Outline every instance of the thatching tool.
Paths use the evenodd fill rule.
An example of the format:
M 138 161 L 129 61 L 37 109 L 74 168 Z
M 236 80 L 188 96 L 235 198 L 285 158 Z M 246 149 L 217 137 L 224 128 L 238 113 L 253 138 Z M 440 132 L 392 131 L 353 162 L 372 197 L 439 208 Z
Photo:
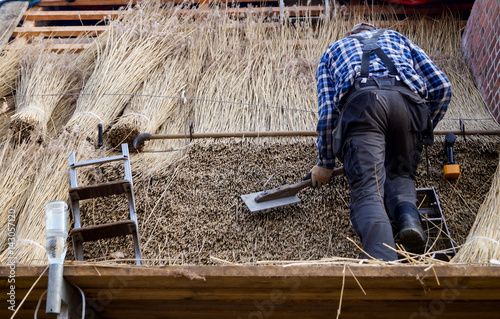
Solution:
M 456 135 L 450 133 L 445 136 L 444 146 L 444 150 L 447 158 L 447 163 L 443 166 L 444 177 L 448 179 L 457 179 L 460 175 L 460 169 L 459 165 L 454 160 L 453 147 L 456 140 Z
M 303 181 L 293 184 L 284 185 L 274 189 L 243 195 L 241 197 L 251 212 L 263 210 L 282 206 L 300 202 L 301 201 L 296 195 L 299 191 L 312 185 L 310 174 L 308 174 Z M 343 167 L 335 168 L 331 177 L 340 175 L 344 173 Z

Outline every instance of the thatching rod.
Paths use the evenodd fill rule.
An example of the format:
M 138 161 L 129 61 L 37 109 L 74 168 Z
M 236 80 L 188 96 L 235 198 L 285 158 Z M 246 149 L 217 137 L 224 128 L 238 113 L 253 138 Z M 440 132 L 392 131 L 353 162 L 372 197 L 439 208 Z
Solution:
M 151 135 L 150 139 L 161 139 L 198 138 L 218 138 L 241 137 L 276 137 L 299 136 L 316 136 L 316 131 L 267 131 L 265 132 L 232 132 L 210 133 L 176 134 L 163 134 Z M 500 135 L 500 130 L 466 130 L 464 135 Z M 439 130 L 434 132 L 435 135 L 445 135 L 451 133 L 458 135 L 464 134 L 459 130 Z
M 136 148 L 146 141 L 153 139 L 182 139 L 187 138 L 191 139 L 210 138 L 228 138 L 235 137 L 233 138 L 244 137 L 279 137 L 302 136 L 316 136 L 316 131 L 267 131 L 263 132 L 222 132 L 181 134 L 158 134 L 142 133 L 135 139 L 133 145 Z M 445 135 L 451 133 L 458 135 L 464 134 L 467 135 L 500 135 L 500 130 L 468 130 L 464 131 L 458 130 L 439 130 L 434 132 L 435 135 Z

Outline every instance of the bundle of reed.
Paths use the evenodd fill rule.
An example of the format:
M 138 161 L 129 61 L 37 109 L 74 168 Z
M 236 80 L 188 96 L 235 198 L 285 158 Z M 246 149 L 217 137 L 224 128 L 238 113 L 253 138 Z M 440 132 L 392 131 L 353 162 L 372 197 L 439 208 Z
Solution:
M 68 171 L 69 167 L 68 156 L 69 152 L 76 152 L 79 161 L 102 157 L 102 154 L 98 154 L 90 143 L 86 141 L 84 136 L 76 131 L 72 132 L 62 132 L 58 137 L 43 144 L 31 143 L 28 151 L 24 157 L 19 159 L 20 164 L 10 168 L 16 172 L 17 178 L 14 179 L 12 192 L 21 193 L 23 197 L 14 197 L 15 202 L 10 202 L 7 207 L 11 207 L 17 211 L 16 234 L 16 242 L 14 256 L 19 264 L 46 264 L 45 241 L 45 204 L 52 200 L 61 200 L 65 201 L 68 199 L 69 177 Z M 0 256 L 0 262 L 4 263 L 8 257 L 12 257 L 12 252 L 6 249 Z M 89 172 L 81 172 L 78 177 L 82 185 L 87 181 Z M 26 181 L 18 177 L 21 169 L 23 174 L 30 178 Z M 24 191 L 19 188 L 24 184 Z M 5 183 L 9 179 L 3 179 Z
M 208 43 L 211 48 L 211 60 L 199 83 L 196 97 L 207 100 L 195 102 L 195 128 L 199 131 L 217 131 L 244 130 L 253 131 L 305 129 L 315 126 L 317 103 L 315 88 L 314 72 L 320 53 L 311 46 L 298 47 L 297 42 L 303 40 L 307 43 L 313 29 L 297 32 L 297 28 L 289 26 L 273 30 L 268 29 L 263 21 L 263 17 L 250 17 L 235 30 L 216 26 L 213 32 L 217 37 L 214 44 Z M 229 24 L 223 21 L 219 25 Z
M 187 64 L 184 57 L 176 57 L 166 61 L 146 79 L 138 95 L 133 97 L 130 103 L 125 109 L 117 123 L 113 125 L 107 135 L 107 141 L 114 147 L 118 146 L 123 143 L 133 144 L 134 139 L 141 133 L 146 132 L 156 132 L 159 128 L 168 118 L 173 116 L 173 111 L 182 105 L 181 101 L 172 97 L 180 96 L 182 91 L 185 87 L 185 71 Z
M 185 97 L 195 97 L 199 82 L 202 76 L 211 63 L 212 59 L 211 50 L 216 47 L 213 43 L 214 39 L 213 30 L 217 20 L 212 18 L 212 15 L 208 15 L 205 19 L 189 19 L 196 14 L 197 10 L 192 9 L 189 16 L 185 16 L 182 21 L 183 31 L 187 36 L 186 56 L 184 60 L 181 59 L 175 66 L 183 76 L 181 81 L 185 86 Z M 147 143 L 146 147 L 146 151 L 135 155 L 134 161 L 131 163 L 133 172 L 139 176 L 142 175 L 151 176 L 167 167 L 184 155 L 187 145 L 191 143 L 188 137 L 187 139 L 169 140 L 153 140 Z M 176 134 L 183 133 L 189 136 L 189 124 L 195 120 L 194 107 L 197 102 L 192 99 L 187 99 L 176 102 L 176 107 L 170 110 L 169 114 L 157 131 L 158 134 Z M 180 91 L 173 95 L 179 97 Z
M 500 162 L 493 179 L 491 187 L 483 203 L 479 209 L 476 219 L 466 240 L 455 257 L 450 261 L 454 263 L 482 264 L 494 263 L 500 261 L 500 170 Z
M 47 133 L 47 124 L 51 119 L 51 115 L 58 105 L 68 105 L 71 97 L 68 93 L 80 91 L 81 83 L 79 78 L 79 74 L 74 63 L 75 59 L 75 54 L 54 53 L 46 51 L 39 45 L 30 48 L 21 61 L 20 65 L 21 67 L 20 76 L 16 84 L 16 113 L 12 116 L 10 126 L 14 133 L 18 139 L 28 139 L 33 133 L 33 139 L 44 138 Z
M 15 41 L 2 51 L 0 51 L 0 98 L 4 97 L 12 93 L 14 89 L 16 80 L 18 76 L 19 72 L 19 62 L 22 56 L 22 41 Z
M 489 111 L 480 91 L 477 87 L 463 56 L 459 52 L 455 55 L 433 59 L 447 76 L 451 83 L 453 95 L 448 109 L 443 119 L 438 125 L 437 129 L 459 129 L 459 119 L 462 119 L 465 124 L 465 128 L 469 130 L 473 129 L 484 130 L 494 130 L 500 127 Z
M 0 137 L 4 136 L 6 133 L 8 129 L 10 121 L 10 117 L 15 113 L 14 106 L 14 100 L 15 99 L 11 98 L 8 99 L 4 97 L 0 99 Z
M 14 140 L 12 136 L 7 136 L 0 150 L 0 176 L 3 176 L 0 180 L 0 204 L 2 208 L 0 211 L 0 252 L 6 248 L 8 235 L 7 229 L 17 225 L 17 219 L 20 213 L 23 209 L 31 187 L 31 183 L 34 177 L 34 172 L 32 169 L 36 164 L 33 159 L 39 148 L 38 144 L 33 141 L 26 141 L 14 147 Z
M 97 41 L 102 41 L 106 44 L 98 51 L 93 73 L 86 83 L 77 101 L 75 112 L 67 124 L 67 128 L 81 126 L 87 135 L 100 123 L 106 128 L 112 123 L 124 108 L 132 96 L 138 93 L 145 79 L 170 55 L 176 52 L 184 50 L 184 43 L 185 35 L 178 31 L 181 25 L 175 14 L 176 9 L 161 11 L 160 6 L 151 4 L 150 6 L 142 7 L 133 10 L 120 20 L 111 23 L 107 32 L 103 33 Z

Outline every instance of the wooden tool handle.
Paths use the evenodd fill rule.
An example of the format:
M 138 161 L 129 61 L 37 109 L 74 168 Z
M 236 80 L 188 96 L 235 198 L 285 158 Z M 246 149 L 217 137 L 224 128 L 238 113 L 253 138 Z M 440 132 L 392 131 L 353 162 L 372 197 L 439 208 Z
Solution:
M 293 184 L 281 186 L 271 190 L 265 190 L 260 194 L 256 196 L 254 200 L 258 203 L 279 199 L 288 197 L 296 195 L 298 191 L 313 185 L 311 179 L 306 179 L 306 180 Z M 340 167 L 333 170 L 332 177 L 340 175 L 344 173 L 343 167 Z
M 265 190 L 255 198 L 255 202 L 259 203 L 292 196 L 296 195 L 298 191 L 311 186 L 311 179 L 308 179 L 301 182 L 289 185 L 281 186 L 271 190 Z

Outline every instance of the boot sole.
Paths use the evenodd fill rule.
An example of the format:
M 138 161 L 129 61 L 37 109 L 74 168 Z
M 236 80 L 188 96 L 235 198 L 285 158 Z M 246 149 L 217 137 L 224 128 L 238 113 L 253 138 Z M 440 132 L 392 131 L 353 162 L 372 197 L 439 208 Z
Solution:
M 427 240 L 425 235 L 418 231 L 412 228 L 407 228 L 399 231 L 399 238 L 407 251 L 414 253 L 424 253 L 426 245 Z

